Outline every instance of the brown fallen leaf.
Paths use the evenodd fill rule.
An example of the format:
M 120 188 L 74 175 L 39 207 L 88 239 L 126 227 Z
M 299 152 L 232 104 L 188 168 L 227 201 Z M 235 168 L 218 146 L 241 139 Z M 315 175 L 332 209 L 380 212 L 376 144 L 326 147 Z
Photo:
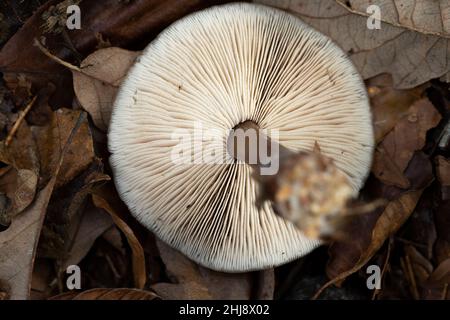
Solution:
M 92 193 L 92 198 L 94 205 L 99 208 L 103 209 L 110 214 L 116 226 L 123 232 L 127 239 L 131 249 L 132 253 L 132 257 L 133 273 L 135 284 L 137 288 L 142 289 L 145 284 L 147 279 L 145 263 L 145 258 L 144 251 L 139 241 L 136 237 L 132 229 L 128 226 L 126 222 L 119 217 L 119 216 L 106 200 L 100 196 Z
M 61 148 L 59 153 L 54 154 L 56 164 L 52 176 L 45 187 L 38 194 L 33 203 L 13 220 L 11 225 L 6 231 L 0 232 L 0 283 L 2 287 L 0 290 L 8 292 L 9 299 L 27 299 L 29 295 L 32 271 L 33 264 L 38 241 L 47 206 L 54 188 L 56 184 L 59 171 L 63 162 L 64 156 L 78 130 L 82 124 L 85 117 L 85 113 L 79 113 L 79 116 L 72 127 L 61 128 L 61 130 L 67 130 L 66 138 L 63 142 L 58 140 L 58 146 Z
M 390 1 L 382 0 L 370 1 L 371 4 L 378 4 L 382 7 L 381 16 L 387 22 L 381 21 L 381 29 L 368 29 L 367 24 L 367 14 L 362 15 L 358 9 L 367 8 L 368 1 L 356 1 L 331 0 L 319 1 L 297 0 L 254 0 L 254 2 L 266 4 L 283 9 L 296 15 L 309 24 L 331 38 L 346 51 L 365 80 L 382 73 L 388 73 L 392 74 L 395 87 L 401 89 L 415 87 L 432 79 L 441 77 L 450 73 L 449 39 L 447 27 L 450 20 L 446 11 L 446 6 L 439 7 L 435 4 L 433 8 L 438 11 L 429 12 L 421 9 L 426 1 L 414 1 L 412 5 L 395 6 L 397 11 L 388 9 Z M 447 32 L 429 32 L 436 29 L 440 21 L 445 21 L 444 26 L 438 27 Z M 427 21 L 432 16 L 439 16 L 439 20 Z M 400 23 L 393 25 L 394 19 L 401 19 Z M 394 1 L 399 4 L 409 3 L 409 1 Z M 393 16 L 398 11 L 398 16 Z
M 407 112 L 397 123 L 391 132 L 386 135 L 383 140 L 377 147 L 375 151 L 372 171 L 379 180 L 388 185 L 393 185 L 402 188 L 406 188 L 410 185 L 403 174 L 407 166 L 415 151 L 422 149 L 425 144 L 427 131 L 437 125 L 441 118 L 439 113 L 427 98 L 423 98 L 414 102 L 409 108 Z
M 422 190 L 408 192 L 399 197 L 398 199 L 391 202 L 387 205 L 382 214 L 377 221 L 371 233 L 371 241 L 368 247 L 363 249 L 362 254 L 353 266 L 353 267 L 335 276 L 328 282 L 314 295 L 313 299 L 319 297 L 323 290 L 330 286 L 343 280 L 364 266 L 381 247 L 385 241 L 390 235 L 395 233 L 403 224 L 407 220 L 414 209 L 422 193 Z
M 258 277 L 256 294 L 255 299 L 258 300 L 273 300 L 274 298 L 275 286 L 275 273 L 273 268 L 271 269 L 263 270 L 259 272 L 258 273 Z
M 323 290 L 333 284 L 340 283 L 346 278 L 364 266 L 381 247 L 387 238 L 396 232 L 405 222 L 409 218 L 416 206 L 418 201 L 422 194 L 424 189 L 430 184 L 433 178 L 431 165 L 427 156 L 420 152 L 414 156 L 405 172 L 406 177 L 410 180 L 411 189 L 405 190 L 390 186 L 381 186 L 381 190 L 375 196 L 390 200 L 390 201 L 384 208 L 378 209 L 368 214 L 355 217 L 349 226 L 347 232 L 352 235 L 352 241 L 343 243 L 337 242 L 332 244 L 329 250 L 330 258 L 327 265 L 326 270 L 328 276 L 331 280 L 324 285 L 315 295 L 315 298 L 319 297 Z
M 158 239 L 157 244 L 162 259 L 166 267 L 166 272 L 173 283 L 159 283 L 152 285 L 152 289 L 160 296 L 164 299 L 172 300 L 181 299 L 194 299 L 241 300 L 246 300 L 251 298 L 252 283 L 251 280 L 251 273 L 243 273 L 229 274 L 215 271 L 199 266 L 174 249 L 170 247 Z
M 378 5 L 382 13 L 380 19 L 385 22 L 394 26 L 399 26 L 414 31 L 426 34 L 450 38 L 450 19 L 444 14 L 448 8 L 444 5 L 448 4 L 445 0 L 429 1 L 414 1 L 384 0 L 353 0 L 347 1 L 341 0 L 337 0 L 340 4 L 344 6 L 349 10 L 357 14 L 364 16 L 370 16 L 366 11 L 369 5 Z
M 450 281 L 450 257 L 440 263 L 427 280 L 423 285 L 423 297 L 426 299 L 434 299 L 432 300 L 441 299 L 450 299 L 450 293 L 449 289 Z
M 41 180 L 46 181 L 56 172 L 55 168 L 58 164 L 54 158 L 60 154 L 65 141 L 70 133 L 66 129 L 71 127 L 76 122 L 80 115 L 81 111 L 62 108 L 53 112 L 49 125 L 40 127 L 34 126 L 32 130 L 38 147 L 41 171 Z M 56 184 L 56 187 L 61 187 L 86 169 L 94 159 L 94 151 L 92 138 L 89 127 L 88 121 L 84 121 L 75 135 L 62 164 Z
M 70 249 L 67 253 L 67 257 L 60 265 L 60 270 L 66 270 L 69 265 L 78 265 L 80 261 L 84 258 L 91 248 L 95 241 L 100 236 L 113 226 L 113 222 L 110 215 L 101 210 L 91 207 L 84 211 L 83 216 L 80 223 L 72 245 Z
M 134 52 L 114 47 L 97 50 L 82 61 L 80 68 L 83 72 L 72 71 L 75 94 L 82 107 L 90 114 L 96 126 L 103 131 L 107 130 L 109 123 L 114 99 L 119 86 L 126 75 L 128 70 L 134 63 L 140 52 Z
M 118 288 L 99 288 L 97 289 L 92 289 L 82 292 L 76 291 L 64 293 L 53 297 L 49 298 L 49 300 L 149 300 L 160 299 L 157 295 L 151 291 L 139 290 L 140 289 Z
M 37 148 L 30 128 L 26 122 L 22 120 L 17 120 L 16 132 L 12 135 L 10 130 L 10 140 L 7 139 L 0 144 L 0 161 L 5 164 L 9 165 L 9 169 L 5 171 L 0 178 L 0 192 L 5 193 L 10 200 L 7 215 L 11 218 L 26 208 L 33 201 L 38 183 L 38 178 L 40 171 L 40 167 Z
M 375 138 L 376 143 L 381 142 L 384 137 L 392 130 L 400 119 L 407 114 L 408 110 L 413 103 L 422 97 L 427 86 L 426 84 L 418 87 L 406 90 L 401 90 L 393 88 L 392 76 L 388 74 L 382 74 L 373 78 L 369 79 L 366 83 L 371 105 Z
M 437 177 L 442 187 L 450 187 L 450 159 L 447 159 L 442 156 L 437 156 L 436 159 L 436 165 Z
M 434 268 L 430 261 L 421 254 L 414 246 L 410 245 L 405 245 L 405 254 L 410 262 L 411 264 L 413 274 L 415 279 L 419 287 L 428 279 Z
M 8 41 L 0 51 L 0 73 L 14 75 L 20 73 L 26 75 L 36 88 L 45 87 L 50 81 L 58 88 L 51 100 L 52 104 L 59 107 L 71 103 L 72 97 L 71 87 L 72 81 L 69 71 L 45 56 L 38 48 L 32 45 L 34 39 L 45 37 L 45 44 L 54 55 L 76 64 L 77 59 L 81 53 L 85 55 L 94 51 L 99 42 L 99 35 L 114 46 L 121 47 L 137 47 L 142 48 L 166 27 L 187 14 L 212 5 L 224 2 L 224 0 L 150 0 L 128 1 L 107 0 L 97 1 L 81 1 L 80 8 L 82 15 L 82 30 L 65 30 L 61 33 L 45 33 L 45 21 L 42 16 L 52 7 L 61 2 L 60 0 L 51 0 L 44 3 Z
M 439 155 L 436 160 L 436 168 L 437 176 L 440 186 L 439 200 L 434 214 L 437 234 L 436 242 L 434 248 L 435 254 L 435 258 L 439 264 L 450 258 L 450 214 L 449 216 L 450 208 L 450 161 Z
M 110 177 L 102 173 L 103 165 L 99 159 L 95 159 L 88 168 L 67 184 L 54 190 L 51 200 L 48 206 L 43 228 L 41 233 L 38 251 L 39 258 L 48 258 L 56 260 L 60 273 L 65 272 L 64 261 L 71 258 L 73 246 L 76 246 L 77 234 L 83 230 L 79 228 L 85 212 L 90 210 L 90 194 L 94 188 L 110 180 Z M 110 217 L 105 213 L 105 219 L 109 218 L 112 224 Z M 86 140 L 91 139 L 87 135 Z

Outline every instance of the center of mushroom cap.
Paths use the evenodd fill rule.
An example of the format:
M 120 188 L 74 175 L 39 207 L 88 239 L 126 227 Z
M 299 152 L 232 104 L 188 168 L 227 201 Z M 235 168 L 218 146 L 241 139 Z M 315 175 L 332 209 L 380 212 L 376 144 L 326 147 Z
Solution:
M 229 135 L 227 139 L 227 150 L 228 154 L 236 160 L 238 160 L 254 165 L 258 164 L 259 160 L 259 142 L 261 138 L 260 128 L 258 124 L 251 120 L 247 120 L 238 124 L 231 130 Z M 263 139 L 268 139 L 268 137 L 264 135 Z

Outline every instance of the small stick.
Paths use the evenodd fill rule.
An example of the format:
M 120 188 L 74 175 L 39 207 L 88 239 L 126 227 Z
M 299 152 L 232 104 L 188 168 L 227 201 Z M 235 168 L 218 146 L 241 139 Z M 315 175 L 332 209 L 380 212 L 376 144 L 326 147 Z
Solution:
M 19 128 L 22 122 L 27 114 L 30 110 L 34 103 L 35 103 L 37 96 L 34 96 L 32 100 L 31 100 L 23 111 L 22 111 L 17 120 L 14 124 L 5 141 L 5 146 L 8 146 L 11 142 L 13 138 L 13 137 Z
M 34 41 L 34 45 L 38 47 L 41 51 L 44 54 L 51 59 L 64 66 L 74 71 L 81 72 L 82 72 L 80 68 L 69 63 L 59 58 L 51 53 L 50 52 L 50 51 L 41 44 L 40 41 L 35 38 Z

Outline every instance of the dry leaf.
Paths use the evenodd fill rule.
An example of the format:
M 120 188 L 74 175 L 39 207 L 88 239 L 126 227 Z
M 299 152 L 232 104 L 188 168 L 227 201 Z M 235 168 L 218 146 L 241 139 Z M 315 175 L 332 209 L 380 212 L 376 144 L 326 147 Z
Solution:
M 423 285 L 423 297 L 426 299 L 430 299 L 434 300 L 439 299 L 450 299 L 450 293 L 449 289 L 450 279 L 450 257 L 439 264 L 438 266 Z
M 412 270 L 415 278 L 419 286 L 427 280 L 430 275 L 433 271 L 433 266 L 430 261 L 425 258 L 414 246 L 408 245 L 404 247 L 406 255 L 411 263 Z
M 438 204 L 434 214 L 437 236 L 436 242 L 434 247 L 435 253 L 435 257 L 438 263 L 441 263 L 450 258 L 450 214 L 449 216 L 450 208 L 450 162 L 441 156 L 438 156 L 436 160 L 436 169 L 437 175 L 440 185 L 440 196 Z
M 140 47 L 148 43 L 166 27 L 187 14 L 212 5 L 224 2 L 224 0 L 169 0 L 122 1 L 114 0 L 90 1 L 81 1 L 80 8 L 82 15 L 82 28 L 78 30 L 66 30 L 69 41 L 58 35 L 44 33 L 42 14 L 52 6 L 58 4 L 62 0 L 51 0 L 45 2 L 8 41 L 0 51 L 0 71 L 5 75 L 22 73 L 26 75 L 29 80 L 38 88 L 47 86 L 48 82 L 54 83 L 58 89 L 52 99 L 53 105 L 58 107 L 71 104 L 72 96 L 70 90 L 72 83 L 69 71 L 44 55 L 37 47 L 33 46 L 33 39 L 40 39 L 45 36 L 47 46 L 52 53 L 62 59 L 73 62 L 80 55 L 66 48 L 74 47 L 76 51 L 86 54 L 94 51 L 99 43 L 98 39 L 99 35 L 114 46 L 123 47 L 129 46 Z
M 386 206 L 371 213 L 355 217 L 347 232 L 352 235 L 352 241 L 343 243 L 333 243 L 329 249 L 330 258 L 327 265 L 326 271 L 328 276 L 331 280 L 323 286 L 316 296 L 320 295 L 324 289 L 333 284 L 341 282 L 347 277 L 358 270 L 365 265 L 380 248 L 388 237 L 395 233 L 411 215 L 424 189 L 429 185 L 432 180 L 432 169 L 428 157 L 420 151 L 413 158 L 405 171 L 405 175 L 408 179 L 412 188 L 407 191 L 390 186 L 381 186 L 380 194 L 375 194 L 374 196 L 390 200 Z
M 336 0 L 349 9 L 356 13 L 364 16 L 368 16 L 367 9 L 368 5 L 379 5 L 381 12 L 381 20 L 395 26 L 400 26 L 404 28 L 426 34 L 435 35 L 443 37 L 450 38 L 450 20 L 447 14 L 449 9 L 448 1 L 444 0 L 431 1 L 387 0 L 351 0 L 347 1 L 341 0 Z
M 255 299 L 258 300 L 273 300 L 274 298 L 275 286 L 275 273 L 273 268 L 271 269 L 263 270 L 258 273 L 258 283 L 257 281 L 258 286 L 256 291 L 256 295 Z
M 29 294 L 34 256 L 41 228 L 47 205 L 49 200 L 56 180 L 52 179 L 44 189 L 39 192 L 35 200 L 31 206 L 20 214 L 12 221 L 11 225 L 7 230 L 0 233 L 0 283 L 1 289 L 9 292 L 10 299 L 27 299 Z
M 22 122 L 19 127 L 10 144 L 7 147 L 3 142 L 0 146 L 0 161 L 10 165 L 10 169 L 5 172 L 0 178 L 0 192 L 5 193 L 10 200 L 10 205 L 8 208 L 8 216 L 12 217 L 24 210 L 33 201 L 35 194 L 40 170 L 40 166 L 37 153 L 37 149 L 29 127 L 26 122 Z
M 47 206 L 54 188 L 56 184 L 59 171 L 63 162 L 65 155 L 75 135 L 85 119 L 84 114 L 80 113 L 72 127 L 59 128 L 62 131 L 67 131 L 64 141 L 57 141 L 60 148 L 60 152 L 53 154 L 55 164 L 53 175 L 46 186 L 38 194 L 33 203 L 13 220 L 11 225 L 6 231 L 0 232 L 0 282 L 1 290 L 7 291 L 11 299 L 27 299 L 30 291 L 32 270 L 36 250 L 42 225 L 45 215 Z
M 402 188 L 407 188 L 409 184 L 403 173 L 407 166 L 415 151 L 422 149 L 425 144 L 427 131 L 437 125 L 442 117 L 427 98 L 422 99 L 414 102 L 410 107 L 402 119 L 398 121 L 394 128 L 383 140 L 377 147 L 375 151 L 372 171 L 379 180 L 388 185 L 393 185 Z
M 55 173 L 55 169 L 58 165 L 57 158 L 60 154 L 70 133 L 68 129 L 72 127 L 79 117 L 82 112 L 63 108 L 53 112 L 49 125 L 42 127 L 34 126 L 32 130 L 36 140 L 39 152 L 39 157 L 41 164 L 41 178 L 45 181 Z M 88 167 L 94 159 L 94 151 L 92 138 L 88 124 L 88 121 L 84 121 L 81 125 L 67 151 L 57 179 L 56 187 L 60 187 L 70 181 Z
M 119 229 L 123 232 L 127 239 L 129 244 L 132 251 L 132 258 L 133 272 L 135 284 L 137 288 L 142 289 L 146 282 L 146 275 L 145 258 L 144 251 L 139 241 L 136 237 L 133 231 L 119 216 L 106 200 L 98 195 L 94 194 L 92 196 L 93 203 L 99 208 L 103 209 L 110 214 L 114 222 Z
M 103 164 L 96 158 L 89 167 L 74 179 L 65 185 L 59 188 L 54 191 L 48 207 L 46 216 L 41 234 L 38 252 L 39 256 L 58 260 L 58 264 L 64 264 L 64 261 L 70 258 L 72 248 L 75 244 L 77 233 L 82 231 L 79 227 L 83 217 L 83 213 L 91 208 L 86 203 L 93 189 L 106 181 L 110 181 L 110 177 L 102 173 Z M 61 269 L 60 272 L 65 272 L 65 269 Z M 105 213 L 106 218 L 110 217 Z M 86 137 L 87 140 L 91 137 Z
M 100 236 L 113 226 L 113 222 L 110 216 L 103 211 L 96 208 L 89 208 L 84 213 L 72 245 L 67 255 L 67 259 L 61 264 L 60 269 L 65 270 L 70 265 L 76 265 L 84 258 L 91 248 L 95 241 Z
M 437 164 L 436 169 L 437 173 L 437 177 L 442 187 L 450 187 L 450 160 L 445 158 L 442 156 L 437 156 Z
M 351 268 L 340 273 L 334 274 L 335 270 L 332 269 L 333 265 L 328 263 L 327 270 L 327 274 L 332 280 L 325 284 L 315 295 L 316 299 L 320 295 L 323 290 L 331 285 L 342 281 L 350 275 L 357 271 L 364 266 L 381 247 L 387 238 L 398 230 L 409 217 L 414 209 L 421 195 L 423 190 L 407 192 L 395 200 L 388 204 L 381 215 L 378 219 L 371 233 L 370 245 L 366 248 L 359 248 L 361 251 L 361 255 Z
M 85 291 L 81 292 L 75 291 L 61 294 L 50 298 L 49 300 L 153 300 L 159 298 L 156 294 L 150 291 L 141 290 L 137 289 L 121 288 L 113 288 L 109 289 L 105 288 L 100 288 L 96 289 L 92 289 Z
M 381 22 L 381 29 L 367 29 L 367 17 L 356 12 L 345 5 L 348 1 L 336 0 L 315 1 L 301 0 L 254 0 L 254 2 L 262 3 L 283 9 L 296 15 L 315 28 L 331 38 L 346 51 L 365 80 L 382 73 L 392 73 L 395 88 L 413 88 L 432 79 L 442 77 L 450 72 L 450 63 L 448 31 L 447 27 L 449 22 L 448 8 L 444 5 L 438 10 L 435 4 L 428 6 L 420 3 L 430 1 L 414 1 L 415 8 L 411 7 L 410 1 L 395 0 L 397 11 L 389 9 L 388 4 L 392 2 L 387 0 L 371 0 L 370 4 L 382 4 L 381 18 L 391 22 Z M 356 1 L 350 1 L 350 5 L 354 4 L 356 9 L 362 9 L 368 1 Z M 430 30 L 446 30 L 436 33 L 442 36 L 430 34 Z M 397 25 L 391 23 L 399 17 L 402 21 Z M 440 16 L 432 22 L 427 20 L 434 16 Z M 422 11 L 423 5 L 432 11 Z M 444 25 L 437 28 L 440 21 L 445 21 Z M 413 23 L 416 29 L 412 31 Z
M 82 107 L 90 114 L 96 126 L 103 131 L 107 130 L 109 124 L 113 103 L 119 86 L 126 75 L 128 70 L 134 63 L 140 52 L 135 52 L 113 47 L 96 51 L 87 57 L 81 64 L 82 72 L 72 71 L 75 94 Z
M 170 247 L 158 239 L 157 243 L 161 257 L 166 267 L 166 271 L 169 277 L 174 283 L 158 283 L 152 286 L 153 290 L 164 299 L 172 300 L 181 299 L 198 299 L 238 300 L 251 299 L 251 286 L 252 286 L 250 273 L 243 273 L 229 274 L 215 271 L 199 266 L 174 249 Z
M 393 88 L 392 77 L 388 74 L 383 74 L 368 80 L 366 84 L 369 95 L 373 120 L 375 139 L 376 143 L 378 143 L 394 128 L 398 121 L 400 119 L 407 114 L 408 110 L 413 103 L 421 98 L 426 88 L 425 85 L 406 90 L 400 90 Z

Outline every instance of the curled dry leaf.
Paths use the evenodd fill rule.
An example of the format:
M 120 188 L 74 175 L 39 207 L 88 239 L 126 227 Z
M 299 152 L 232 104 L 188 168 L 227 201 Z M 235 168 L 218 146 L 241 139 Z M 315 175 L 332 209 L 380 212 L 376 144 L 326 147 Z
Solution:
M 449 6 L 436 4 L 440 1 L 433 1 L 433 5 L 422 4 L 432 1 L 402 1 L 376 0 L 369 3 L 381 5 L 381 15 L 386 22 L 382 21 L 380 29 L 368 29 L 366 14 L 360 14 L 362 9 L 366 10 L 369 0 L 339 1 L 327 0 L 325 6 L 324 1 L 292 0 L 257 0 L 253 2 L 274 6 L 288 11 L 296 15 L 306 22 L 330 37 L 348 53 L 364 79 L 367 79 L 382 73 L 390 73 L 393 77 L 395 88 L 413 88 L 432 79 L 447 75 L 450 71 L 450 64 L 448 27 L 450 19 L 447 13 Z M 434 16 L 439 17 L 432 22 L 427 20 Z M 396 9 L 391 11 L 392 3 Z M 345 3 L 351 3 L 349 8 Z M 440 20 L 444 23 L 439 26 Z M 421 10 L 425 6 L 427 10 Z
M 92 289 L 85 291 L 81 292 L 75 291 L 61 294 L 50 298 L 49 300 L 152 300 L 160 298 L 156 294 L 150 291 L 141 290 L 137 289 L 123 288 L 99 288 L 97 289 Z
M 47 184 L 38 194 L 33 203 L 13 220 L 11 225 L 6 231 L 0 232 L 0 282 L 1 290 L 6 291 L 11 299 L 27 299 L 30 291 L 32 269 L 34 262 L 35 253 L 47 207 L 49 201 L 53 190 L 56 184 L 58 175 L 60 169 L 65 155 L 75 135 L 82 124 L 86 119 L 84 113 L 78 113 L 79 116 L 71 127 L 68 126 L 59 128 L 61 133 L 66 132 L 59 137 L 64 136 L 65 139 L 56 142 L 60 152 L 52 154 L 52 159 L 55 163 L 53 175 L 50 179 Z M 54 139 L 51 143 L 56 143 Z M 55 125 L 54 123 L 48 126 Z
M 377 147 L 375 151 L 372 171 L 379 180 L 388 185 L 393 185 L 402 188 L 407 188 L 409 184 L 408 180 L 404 177 L 403 173 L 407 166 L 415 151 L 422 149 L 425 144 L 427 131 L 437 125 L 442 117 L 427 98 L 423 98 L 414 102 L 409 108 L 407 112 L 397 123 L 391 132 L 386 135 L 383 140 Z
M 147 278 L 146 275 L 145 258 L 144 251 L 139 241 L 135 235 L 132 229 L 128 226 L 126 222 L 119 217 L 119 216 L 106 200 L 99 195 L 93 194 L 92 198 L 94 205 L 99 208 L 103 209 L 110 214 L 116 226 L 123 232 L 127 239 L 131 249 L 132 253 L 132 258 L 133 272 L 135 284 L 137 288 L 141 289 L 144 287 Z
M 158 283 L 153 285 L 152 288 L 156 293 L 164 299 L 217 299 L 221 300 L 238 299 L 251 299 L 252 281 L 251 273 L 241 273 L 229 274 L 215 271 L 199 266 L 174 249 L 157 239 L 157 244 L 162 259 L 166 267 L 166 271 L 169 277 L 174 283 Z M 273 286 L 273 278 L 270 277 L 270 271 L 267 271 L 268 281 L 263 285 L 268 287 L 260 289 L 261 295 L 265 297 L 272 295 L 270 286 Z
M 109 123 L 114 99 L 119 86 L 126 75 L 128 70 L 133 64 L 141 52 L 135 52 L 113 47 L 98 50 L 87 57 L 81 64 L 81 68 L 82 72 L 72 71 L 74 88 L 76 96 L 81 105 L 91 116 L 96 126 L 103 131 L 107 130 Z

